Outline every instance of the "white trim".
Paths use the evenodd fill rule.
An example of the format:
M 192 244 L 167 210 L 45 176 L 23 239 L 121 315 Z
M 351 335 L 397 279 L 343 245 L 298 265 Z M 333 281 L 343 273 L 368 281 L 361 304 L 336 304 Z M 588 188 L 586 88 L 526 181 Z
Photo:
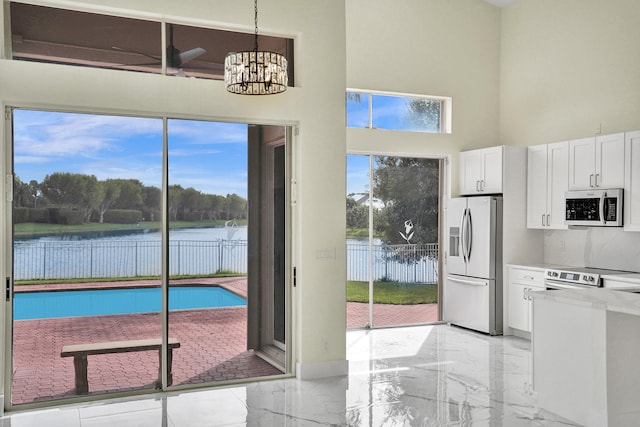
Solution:
M 358 93 L 367 95 L 368 113 L 368 124 L 364 129 L 381 130 L 387 130 L 403 132 L 413 132 L 433 134 L 452 134 L 452 97 L 446 96 L 404 93 L 387 91 L 359 89 L 347 88 L 345 93 Z M 394 129 L 379 128 L 373 127 L 373 116 L 372 95 L 392 96 L 396 97 L 420 99 L 437 100 L 441 101 L 439 130 L 437 132 L 420 130 Z
M 300 380 L 308 380 L 333 377 L 342 376 L 347 376 L 349 373 L 349 364 L 348 360 L 339 360 L 335 361 L 314 363 L 307 363 L 303 364 L 299 362 L 296 365 L 296 377 Z

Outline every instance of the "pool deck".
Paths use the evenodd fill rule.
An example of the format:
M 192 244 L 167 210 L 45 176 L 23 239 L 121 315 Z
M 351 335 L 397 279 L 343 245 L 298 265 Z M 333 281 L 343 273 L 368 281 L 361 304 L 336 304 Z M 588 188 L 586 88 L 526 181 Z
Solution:
M 14 322 L 14 374 L 12 386 L 12 404 L 27 403 L 75 396 L 73 359 L 60 357 L 63 345 L 152 338 L 161 337 L 161 317 L 159 313 L 134 314 L 53 319 L 20 320 Z M 175 311 L 169 312 L 169 335 L 178 339 L 182 346 L 173 353 L 173 385 L 196 384 L 241 379 L 282 374 L 279 370 L 246 349 L 247 307 Z M 152 389 L 158 374 L 158 353 L 153 351 L 89 356 L 88 362 L 89 393 L 94 394 L 147 388 Z M 437 304 L 402 306 L 375 304 L 374 309 L 375 326 L 387 326 L 434 322 L 438 320 Z M 29 290 L 95 289 L 158 286 L 159 280 L 128 282 L 107 282 L 74 284 L 30 285 Z M 184 279 L 172 281 L 172 285 L 218 285 L 246 298 L 246 277 L 230 277 L 210 279 Z M 347 328 L 364 327 L 368 322 L 368 304 L 347 303 Z M 24 292 L 27 287 L 17 286 L 15 292 Z

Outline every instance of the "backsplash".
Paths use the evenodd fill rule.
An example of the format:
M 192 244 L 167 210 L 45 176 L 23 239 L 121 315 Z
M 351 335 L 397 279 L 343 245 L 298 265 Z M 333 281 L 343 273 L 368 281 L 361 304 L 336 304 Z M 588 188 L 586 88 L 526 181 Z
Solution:
M 575 266 L 580 266 L 640 272 L 640 232 L 626 232 L 621 228 L 590 227 L 585 229 L 562 230 L 544 231 L 544 263 Z

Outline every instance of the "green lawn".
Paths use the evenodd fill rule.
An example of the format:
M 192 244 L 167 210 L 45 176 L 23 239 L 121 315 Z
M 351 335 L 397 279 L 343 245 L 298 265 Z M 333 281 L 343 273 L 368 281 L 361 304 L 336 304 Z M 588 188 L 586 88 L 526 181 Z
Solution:
M 413 304 L 418 304 L 437 303 L 438 299 L 437 284 L 411 284 L 395 282 L 374 282 L 374 303 L 387 304 L 400 304 L 404 305 Z M 347 302 L 369 302 L 369 297 L 368 282 L 347 281 Z

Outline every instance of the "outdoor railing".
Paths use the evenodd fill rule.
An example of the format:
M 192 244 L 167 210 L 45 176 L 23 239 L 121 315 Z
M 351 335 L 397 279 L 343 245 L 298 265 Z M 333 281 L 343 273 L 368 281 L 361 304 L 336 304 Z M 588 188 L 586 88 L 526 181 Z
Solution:
M 161 271 L 161 243 L 157 241 L 63 241 L 35 242 L 17 239 L 14 243 L 14 280 L 80 279 L 125 277 L 159 276 Z M 169 243 L 170 275 L 208 275 L 221 272 L 247 274 L 247 240 L 217 240 L 209 241 L 175 240 Z M 384 245 L 378 244 L 373 246 L 373 279 L 411 283 L 436 283 L 437 277 L 438 244 L 411 245 Z M 348 242 L 347 247 L 347 279 L 357 281 L 369 281 L 369 244 Z
M 394 281 L 406 283 L 436 283 L 438 279 L 438 243 L 389 245 L 380 244 L 372 246 L 372 259 L 369 261 L 369 244 L 349 243 L 347 247 L 347 272 L 348 280 L 357 281 L 369 281 L 369 262 L 373 265 L 373 281 Z

